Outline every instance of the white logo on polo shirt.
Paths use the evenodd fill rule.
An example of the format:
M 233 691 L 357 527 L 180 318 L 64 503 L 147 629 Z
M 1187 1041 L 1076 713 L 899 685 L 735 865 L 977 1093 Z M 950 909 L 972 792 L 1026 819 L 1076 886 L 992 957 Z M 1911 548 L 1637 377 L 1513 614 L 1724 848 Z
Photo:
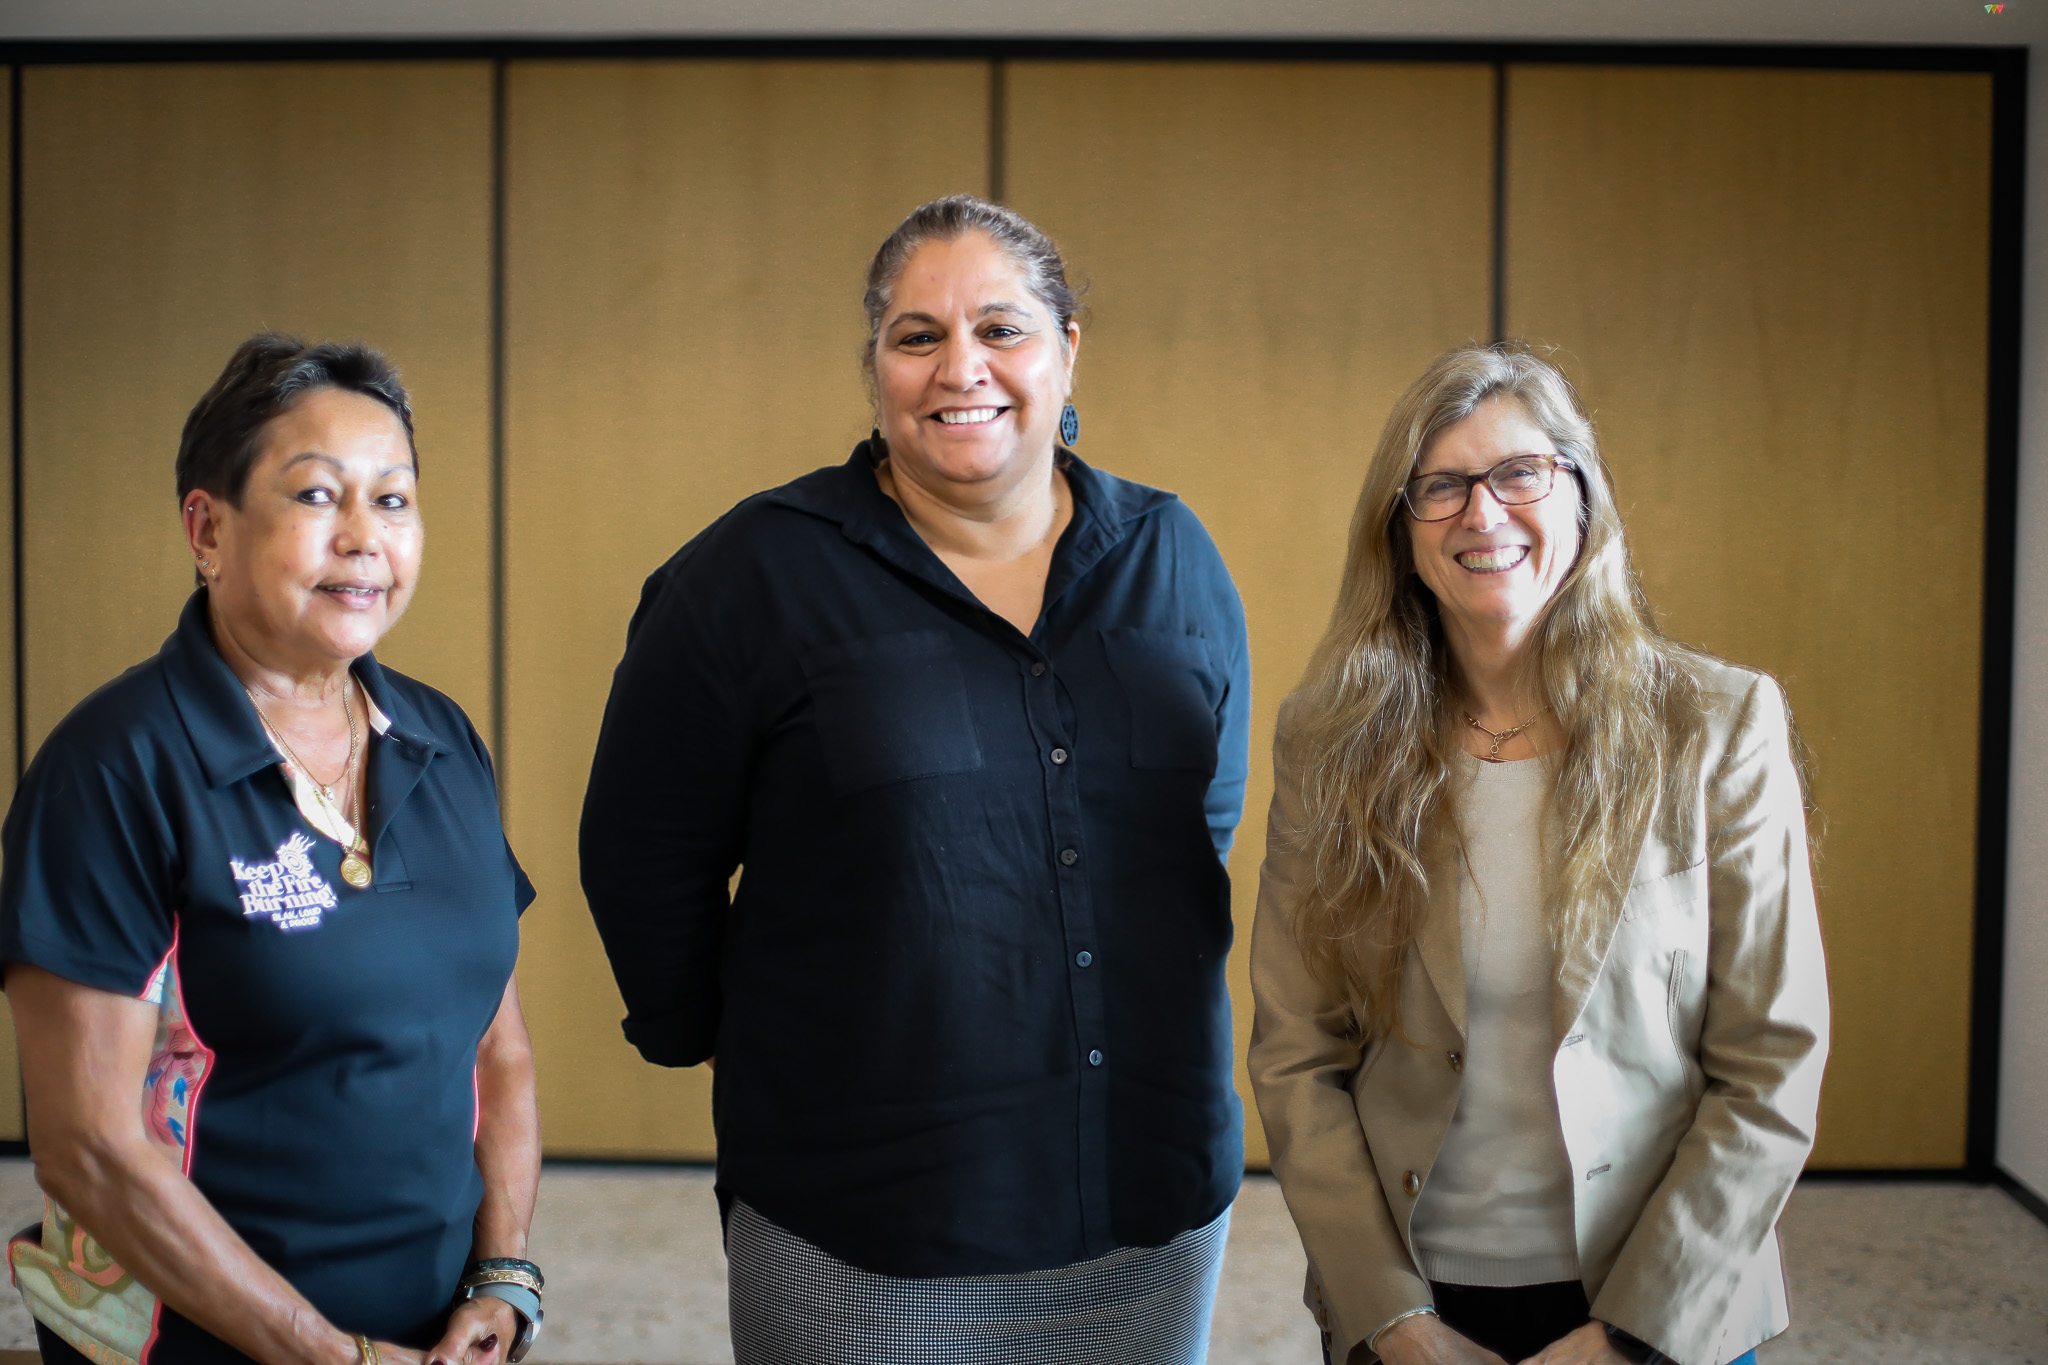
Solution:
M 280 930 L 293 931 L 319 927 L 323 911 L 336 907 L 336 893 L 319 875 L 308 856 L 315 843 L 301 831 L 277 849 L 275 861 L 249 865 L 238 859 L 230 859 L 234 879 L 249 886 L 240 896 L 245 916 L 268 916 Z

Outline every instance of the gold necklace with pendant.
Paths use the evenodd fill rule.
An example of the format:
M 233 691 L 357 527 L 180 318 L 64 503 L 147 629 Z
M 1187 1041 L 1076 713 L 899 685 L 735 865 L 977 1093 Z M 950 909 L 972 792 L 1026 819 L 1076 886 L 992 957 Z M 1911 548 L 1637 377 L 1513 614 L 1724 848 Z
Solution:
M 339 866 L 340 875 L 352 887 L 359 890 L 368 887 L 372 881 L 373 873 L 367 858 L 367 848 L 362 836 L 363 797 L 361 771 L 358 766 L 351 788 L 356 819 L 350 822 L 353 838 Z M 351 733 L 353 739 L 353 724 L 351 716 Z
M 352 835 L 339 868 L 343 880 L 356 890 L 370 886 L 373 875 L 368 859 L 368 851 L 361 834 L 361 819 L 350 821 L 343 816 L 333 800 L 332 787 L 356 772 L 359 743 L 351 705 L 349 684 L 345 681 L 343 692 L 344 711 L 351 746 L 342 772 L 331 784 L 321 784 L 305 763 L 296 754 L 246 686 L 245 690 L 264 727 L 294 766 L 314 786 L 317 797 L 337 825 L 351 827 Z M 362 809 L 362 785 L 359 773 L 351 788 L 352 802 L 359 817 Z

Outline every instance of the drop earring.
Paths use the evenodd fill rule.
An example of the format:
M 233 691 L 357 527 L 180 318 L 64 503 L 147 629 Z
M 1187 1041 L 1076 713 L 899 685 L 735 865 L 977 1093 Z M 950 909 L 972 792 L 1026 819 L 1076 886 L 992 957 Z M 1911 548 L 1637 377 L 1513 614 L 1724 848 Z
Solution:
M 1060 419 L 1059 430 L 1062 443 L 1070 447 L 1077 444 L 1080 427 L 1078 415 L 1074 406 L 1069 403 L 1064 406 Z

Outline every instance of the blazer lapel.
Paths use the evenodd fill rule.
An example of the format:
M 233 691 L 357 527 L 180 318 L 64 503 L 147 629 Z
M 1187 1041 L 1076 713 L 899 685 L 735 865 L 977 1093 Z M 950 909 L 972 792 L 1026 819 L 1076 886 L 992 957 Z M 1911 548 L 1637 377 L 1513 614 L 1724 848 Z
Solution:
M 1646 813 L 1619 844 L 1624 851 L 1617 858 L 1618 865 L 1610 869 L 1621 891 L 1603 896 L 1589 924 L 1589 931 L 1583 940 L 1570 946 L 1557 966 L 1553 1005 L 1553 1050 L 1561 1045 L 1583 1010 L 1598 979 L 1623 910 L 1628 887 L 1632 884 L 1652 815 Z
M 1463 970 L 1460 913 L 1460 881 L 1454 845 L 1450 857 L 1431 858 L 1430 904 L 1418 934 L 1417 946 L 1426 971 L 1461 1039 L 1467 1035 L 1467 1004 Z

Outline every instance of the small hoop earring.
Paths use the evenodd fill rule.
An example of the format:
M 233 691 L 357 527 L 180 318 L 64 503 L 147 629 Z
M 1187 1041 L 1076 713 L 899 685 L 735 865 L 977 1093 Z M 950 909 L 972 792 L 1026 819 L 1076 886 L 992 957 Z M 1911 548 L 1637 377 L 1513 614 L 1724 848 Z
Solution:
M 1070 447 L 1077 444 L 1080 428 L 1079 418 L 1074 406 L 1069 403 L 1064 406 L 1060 419 L 1059 429 L 1062 443 Z

